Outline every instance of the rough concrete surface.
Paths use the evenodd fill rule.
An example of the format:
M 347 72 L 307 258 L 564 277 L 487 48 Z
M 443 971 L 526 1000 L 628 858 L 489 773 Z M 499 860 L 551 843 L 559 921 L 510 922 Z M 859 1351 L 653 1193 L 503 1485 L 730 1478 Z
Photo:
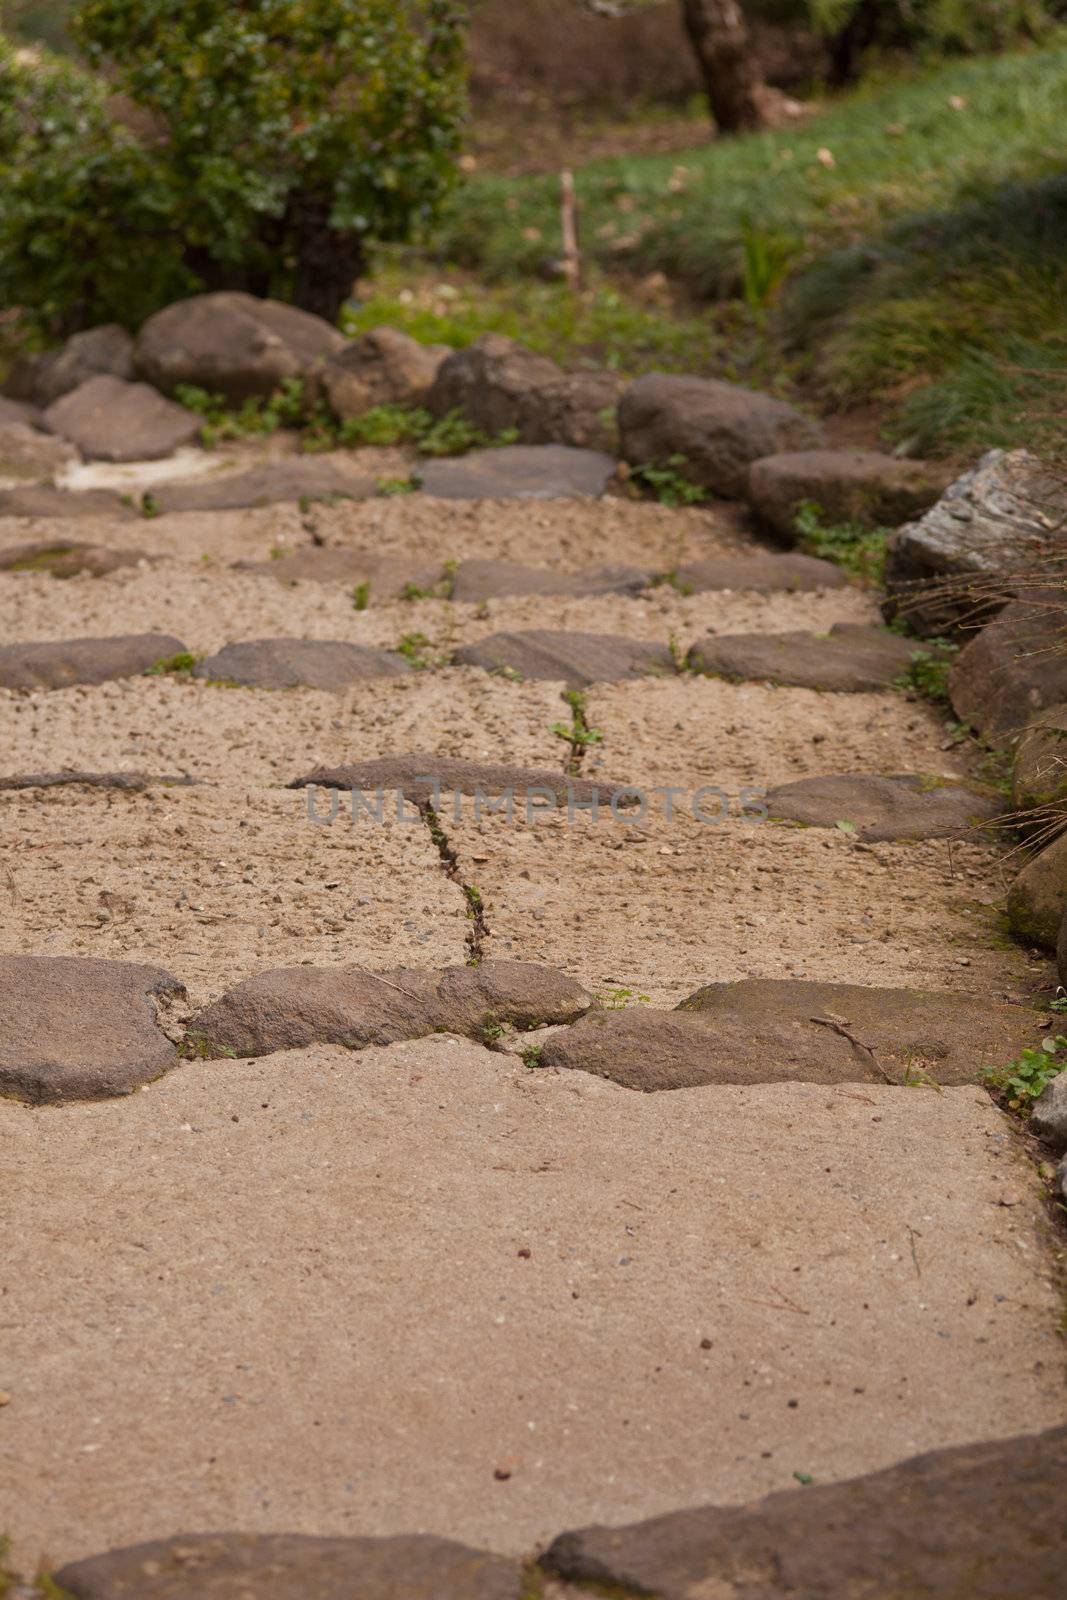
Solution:
M 6 1253 L 3 1504 L 17 1508 L 18 1552 L 29 1565 L 44 1550 L 54 1562 L 185 1528 L 347 1533 L 436 1532 L 506 1554 L 525 1552 L 566 1526 L 631 1520 L 703 1501 L 738 1503 L 811 1474 L 818 1483 L 854 1475 L 928 1448 L 1062 1423 L 1065 1407 L 1044 1221 L 1034 1182 L 1000 1113 L 974 1088 L 922 1094 L 889 1088 L 763 1087 L 638 1096 L 579 1074 L 538 1075 L 469 1043 L 441 1037 L 355 1055 L 323 1046 L 251 1062 L 191 1062 L 129 1100 L 33 1112 L 0 1102 L 10 1248 Z

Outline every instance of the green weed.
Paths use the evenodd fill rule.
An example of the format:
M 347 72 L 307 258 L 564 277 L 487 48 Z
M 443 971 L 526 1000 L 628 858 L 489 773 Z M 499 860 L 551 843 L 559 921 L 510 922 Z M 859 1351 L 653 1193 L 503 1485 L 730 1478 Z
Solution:
M 411 663 L 416 670 L 426 670 L 432 666 L 432 660 L 426 652 L 433 647 L 431 641 L 423 632 L 411 632 L 402 636 L 396 648 L 398 653 Z
M 1018 1059 L 1002 1067 L 986 1069 L 983 1075 L 988 1086 L 1004 1100 L 1010 1109 L 1025 1114 L 1051 1081 L 1067 1068 L 1067 1037 L 1059 1035 L 1043 1039 L 1039 1047 L 1024 1049 Z
M 949 705 L 948 681 L 953 661 L 959 647 L 944 640 L 928 641 L 914 652 L 910 664 L 894 681 L 895 688 L 916 693 L 938 705 Z
M 369 581 L 365 580 L 355 586 L 353 590 L 353 609 L 360 612 L 366 610 L 370 601 L 371 585 Z
M 664 461 L 640 464 L 631 468 L 629 480 L 666 506 L 675 507 L 699 504 L 708 498 L 707 490 L 688 479 L 682 470 L 688 463 L 688 458 L 682 454 L 674 454 Z
M 828 524 L 821 506 L 814 502 L 805 502 L 797 510 L 794 521 L 798 547 L 805 553 L 835 563 L 856 578 L 866 583 L 880 583 L 884 573 L 887 540 L 890 530 L 882 528 L 871 529 L 858 522 L 850 521 L 838 524 Z
M 579 771 L 585 750 L 591 746 L 603 742 L 603 732 L 589 724 L 587 714 L 588 708 L 585 693 L 575 690 L 563 691 L 562 698 L 571 711 L 571 724 L 560 722 L 550 725 L 549 732 L 568 743 L 570 750 L 568 770 L 573 775 Z
M 144 675 L 154 676 L 165 675 L 190 676 L 198 662 L 198 657 L 190 652 L 180 652 L 169 657 L 161 658 L 146 669 Z

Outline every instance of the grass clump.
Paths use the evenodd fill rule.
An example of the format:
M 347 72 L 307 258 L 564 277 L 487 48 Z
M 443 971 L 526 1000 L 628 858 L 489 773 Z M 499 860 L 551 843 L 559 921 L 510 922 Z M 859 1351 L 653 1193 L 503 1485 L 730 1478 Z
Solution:
M 198 663 L 198 658 L 195 654 L 188 652 L 180 652 L 168 657 L 161 658 L 146 669 L 144 675 L 153 676 L 172 675 L 189 677 Z
M 427 653 L 432 647 L 432 642 L 424 633 L 415 631 L 404 634 L 396 647 L 398 653 L 402 656 L 417 670 L 428 670 L 432 665 L 432 659 Z
M 1004 1066 L 986 1069 L 983 1075 L 988 1086 L 1004 1101 L 1008 1108 L 1027 1116 L 1033 1103 L 1041 1095 L 1048 1084 L 1067 1068 L 1067 1036 L 1057 1035 L 1044 1038 L 1038 1047 L 1024 1049 L 1018 1059 Z

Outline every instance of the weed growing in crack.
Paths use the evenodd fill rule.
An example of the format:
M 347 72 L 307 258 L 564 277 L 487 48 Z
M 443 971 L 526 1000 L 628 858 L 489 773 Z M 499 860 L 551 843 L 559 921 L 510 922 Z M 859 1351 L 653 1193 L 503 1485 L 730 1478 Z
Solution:
M 371 586 L 369 581 L 363 581 L 353 588 L 353 609 L 358 612 L 366 610 L 368 606 L 370 598 Z
M 566 690 L 561 697 L 572 712 L 571 724 L 559 722 L 550 725 L 549 731 L 569 744 L 570 750 L 567 766 L 568 774 L 576 775 L 580 770 L 585 750 L 592 745 L 603 742 L 603 731 L 589 725 L 587 714 L 587 702 L 583 691 Z
M 543 1045 L 535 1043 L 523 1047 L 520 1053 L 522 1061 L 527 1068 L 534 1069 L 540 1069 L 543 1064 Z
M 146 669 L 144 675 L 149 676 L 175 675 L 187 677 L 191 675 L 198 661 L 197 656 L 189 652 L 179 652 L 172 656 L 161 658 Z

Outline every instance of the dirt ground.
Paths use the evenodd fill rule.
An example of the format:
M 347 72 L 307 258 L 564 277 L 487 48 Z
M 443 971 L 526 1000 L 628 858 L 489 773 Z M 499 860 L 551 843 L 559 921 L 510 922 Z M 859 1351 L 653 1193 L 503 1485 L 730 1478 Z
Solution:
M 638 1094 L 580 1072 L 553 1074 L 469 1041 L 445 1035 L 354 1054 L 320 1044 L 255 1060 L 187 1061 L 126 1099 L 38 1108 L 0 1099 L 6 1234 L 0 1301 L 0 1520 L 24 1569 L 191 1528 L 336 1533 L 433 1532 L 522 1555 L 567 1526 L 611 1522 L 870 1471 L 929 1448 L 1054 1426 L 1067 1418 L 1058 1277 L 1064 1260 L 1031 1159 L 985 1090 L 786 1084 Z M 0 777 L 74 769 L 188 776 L 196 783 L 129 793 L 75 786 L 0 791 L 0 953 L 154 962 L 188 988 L 173 1022 L 252 974 L 277 966 L 438 968 L 481 957 L 548 963 L 615 1004 L 672 1006 L 701 984 L 746 976 L 827 979 L 1029 1002 L 1050 995 L 1052 964 L 1001 934 L 1009 867 L 994 836 L 865 846 L 847 831 L 752 822 L 740 816 L 740 791 L 835 772 L 964 774 L 969 764 L 936 710 L 900 691 L 841 695 L 680 675 L 591 686 L 581 776 L 681 793 L 669 820 L 661 791 L 645 815 L 476 816 L 473 797 L 441 805 L 438 836 L 412 812 L 316 824 L 295 781 L 313 767 L 411 753 L 568 770 L 564 686 L 446 665 L 450 651 L 500 630 L 575 629 L 670 644 L 678 657 L 705 632 L 814 630 L 878 619 L 877 595 L 855 587 L 812 593 L 500 598 L 478 607 L 425 598 L 355 609 L 349 588 L 230 570 L 230 563 L 319 540 L 427 561 L 490 555 L 570 571 L 622 561 L 651 570 L 757 546 L 733 514 L 626 502 L 450 503 L 409 498 L 78 524 L 74 535 L 159 558 L 97 579 L 0 573 L 0 641 L 10 643 L 163 629 L 200 654 L 234 641 L 284 635 L 388 646 L 422 633 L 430 668 L 329 693 L 231 688 L 172 675 L 0 695 Z M 689 797 L 706 785 L 726 790 L 732 815 L 719 826 L 696 821 Z M 9 518 L 0 547 L 71 531 Z

